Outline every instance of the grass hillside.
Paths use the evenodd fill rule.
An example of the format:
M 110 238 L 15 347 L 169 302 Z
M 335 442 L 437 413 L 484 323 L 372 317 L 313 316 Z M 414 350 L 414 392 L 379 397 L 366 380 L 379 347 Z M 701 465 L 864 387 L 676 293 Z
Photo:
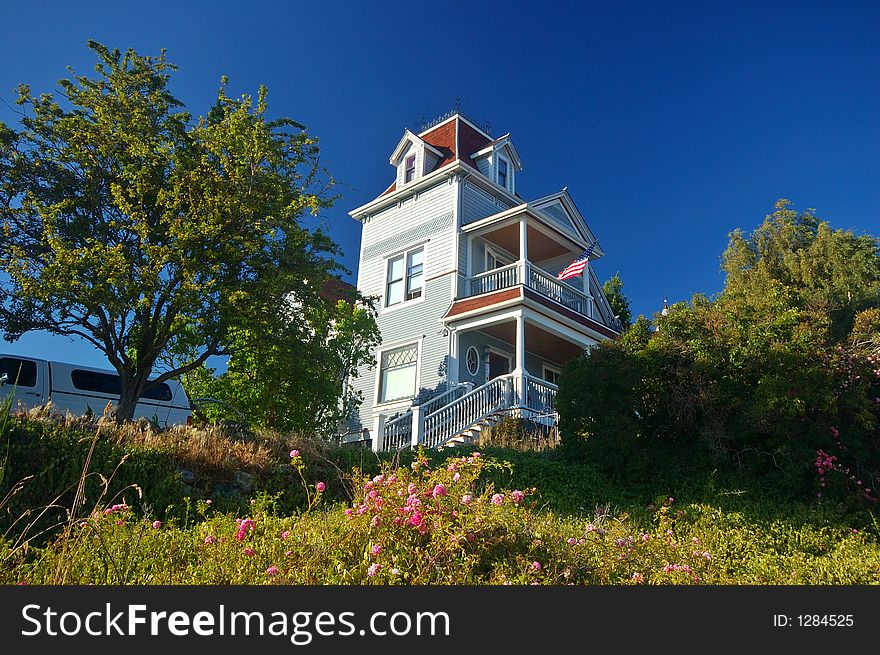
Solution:
M 140 424 L 121 429 L 80 421 L 57 422 L 38 416 L 8 418 L 0 444 L 5 452 L 0 512 L 2 583 L 191 584 L 329 583 L 436 584 L 868 584 L 880 582 L 880 554 L 875 517 L 867 508 L 830 502 L 799 503 L 757 486 L 737 487 L 714 477 L 664 485 L 613 486 L 588 464 L 571 462 L 552 452 L 456 449 L 378 457 L 368 451 L 331 449 L 310 439 L 260 434 L 241 440 L 217 430 L 181 429 L 158 432 Z

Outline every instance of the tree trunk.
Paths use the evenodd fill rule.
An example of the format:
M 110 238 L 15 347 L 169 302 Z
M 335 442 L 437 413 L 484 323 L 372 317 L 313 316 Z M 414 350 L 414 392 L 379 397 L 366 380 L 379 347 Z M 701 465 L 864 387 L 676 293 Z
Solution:
M 120 397 L 115 416 L 117 425 L 132 421 L 135 410 L 139 399 L 146 385 L 146 377 L 140 373 L 133 373 L 127 371 L 120 372 L 121 390 Z

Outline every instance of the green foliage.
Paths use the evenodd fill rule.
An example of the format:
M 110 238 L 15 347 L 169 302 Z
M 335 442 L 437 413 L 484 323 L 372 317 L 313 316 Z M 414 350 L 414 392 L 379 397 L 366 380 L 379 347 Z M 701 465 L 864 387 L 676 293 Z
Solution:
M 219 376 L 204 366 L 185 374 L 184 384 L 190 399 L 211 397 L 224 404 L 208 406 L 205 413 L 212 421 L 245 419 L 251 424 L 282 432 L 306 432 L 315 430 L 323 434 L 332 434 L 362 398 L 353 391 L 348 382 L 357 374 L 359 365 L 375 364 L 373 353 L 380 340 L 372 303 L 353 299 L 301 306 L 297 323 L 277 325 L 265 335 L 245 326 L 234 333 L 227 370 Z
M 330 181 L 319 166 L 318 141 L 293 119 L 269 117 L 266 89 L 261 86 L 256 97 L 231 98 L 221 86 L 214 106 L 195 122 L 168 88 L 175 67 L 164 58 L 111 50 L 97 42 L 88 43 L 98 58 L 95 77 L 77 75 L 61 81 L 62 103 L 50 94 L 35 95 L 22 84 L 18 104 L 26 110 L 19 132 L 0 123 L 0 269 L 5 275 L 0 286 L 0 315 L 7 340 L 35 330 L 85 338 L 103 352 L 123 379 L 118 419 L 128 420 L 144 388 L 198 367 L 210 357 L 235 347 L 243 329 L 261 336 L 288 328 L 301 336 L 300 318 L 288 312 L 291 293 L 304 309 L 322 305 L 324 282 L 339 268 L 333 258 L 338 249 L 323 232 L 306 229 L 301 220 L 333 203 L 325 193 Z M 165 371 L 152 382 L 149 377 L 157 364 Z
M 880 547 L 874 534 L 848 524 L 832 514 L 818 515 L 812 510 L 795 510 L 785 519 L 752 517 L 710 505 L 683 503 L 668 496 L 638 515 L 614 515 L 602 508 L 588 515 L 565 517 L 541 509 L 530 491 L 497 487 L 484 481 L 487 470 L 504 471 L 510 465 L 476 454 L 445 459 L 439 466 L 418 453 L 410 466 L 385 466 L 379 475 L 359 478 L 351 505 L 327 506 L 320 497 L 297 516 L 279 516 L 272 497 L 262 497 L 238 518 L 202 501 L 189 508 L 196 521 L 166 522 L 136 515 L 123 503 L 99 508 L 76 521 L 46 547 L 13 551 L 0 539 L 0 583 L 59 584 L 628 584 L 864 584 L 880 580 Z M 306 486 L 319 484 L 304 478 Z
M 564 452 L 595 463 L 615 479 L 629 483 L 639 480 L 669 481 L 683 477 L 701 478 L 714 471 L 770 483 L 794 498 L 843 493 L 871 503 L 880 490 L 880 369 L 877 346 L 880 341 L 880 258 L 875 238 L 833 230 L 810 213 L 796 214 L 783 200 L 750 239 L 735 231 L 723 262 L 729 277 L 724 291 L 712 300 L 696 295 L 691 302 L 674 305 L 667 316 L 658 317 L 655 333 L 642 316 L 620 342 L 604 345 L 568 365 L 558 394 Z M 819 466 L 818 457 L 835 457 L 832 465 Z
M 603 284 L 603 290 L 614 315 L 618 317 L 625 331 L 629 328 L 632 322 L 632 316 L 629 299 L 623 292 L 623 283 L 619 276 L 619 272 L 615 274 Z

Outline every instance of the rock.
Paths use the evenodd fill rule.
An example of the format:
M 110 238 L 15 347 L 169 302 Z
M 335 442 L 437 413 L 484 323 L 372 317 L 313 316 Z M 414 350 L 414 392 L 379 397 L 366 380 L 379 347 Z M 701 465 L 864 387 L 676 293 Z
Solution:
M 185 485 L 192 486 L 195 484 L 196 478 L 195 474 L 193 472 L 186 470 L 180 470 L 180 479 Z
M 253 487 L 253 476 L 247 472 L 239 470 L 235 472 L 233 478 L 234 482 L 243 493 L 248 493 L 252 491 Z

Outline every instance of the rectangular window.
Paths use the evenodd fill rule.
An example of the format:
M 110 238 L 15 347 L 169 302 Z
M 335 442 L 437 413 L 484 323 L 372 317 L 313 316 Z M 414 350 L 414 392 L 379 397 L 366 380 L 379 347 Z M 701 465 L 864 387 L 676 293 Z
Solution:
M 558 386 L 561 373 L 561 371 L 555 367 L 551 367 L 545 364 L 543 370 L 544 376 L 544 380 L 550 383 Z
M 418 344 L 413 344 L 407 346 L 383 352 L 381 356 L 379 390 L 379 403 L 412 398 L 416 393 L 416 381 L 418 350 Z
M 506 160 L 499 158 L 498 163 L 498 184 L 503 187 L 507 189 L 508 167 Z
M 415 162 L 416 158 L 415 154 L 414 154 L 407 157 L 405 161 L 405 170 L 404 183 L 408 183 L 414 180 L 415 174 Z
M 37 371 L 36 363 L 32 361 L 15 358 L 6 357 L 0 359 L 0 377 L 6 374 L 6 380 L 5 384 L 21 387 L 36 387 Z
M 80 390 L 119 396 L 121 392 L 121 381 L 118 375 L 75 369 L 71 375 L 74 387 Z M 146 390 L 140 398 L 160 401 L 170 401 L 173 397 L 169 386 L 164 383 Z
M 420 247 L 405 253 L 394 257 L 388 260 L 385 305 L 387 307 L 421 297 L 423 292 L 424 247 Z

